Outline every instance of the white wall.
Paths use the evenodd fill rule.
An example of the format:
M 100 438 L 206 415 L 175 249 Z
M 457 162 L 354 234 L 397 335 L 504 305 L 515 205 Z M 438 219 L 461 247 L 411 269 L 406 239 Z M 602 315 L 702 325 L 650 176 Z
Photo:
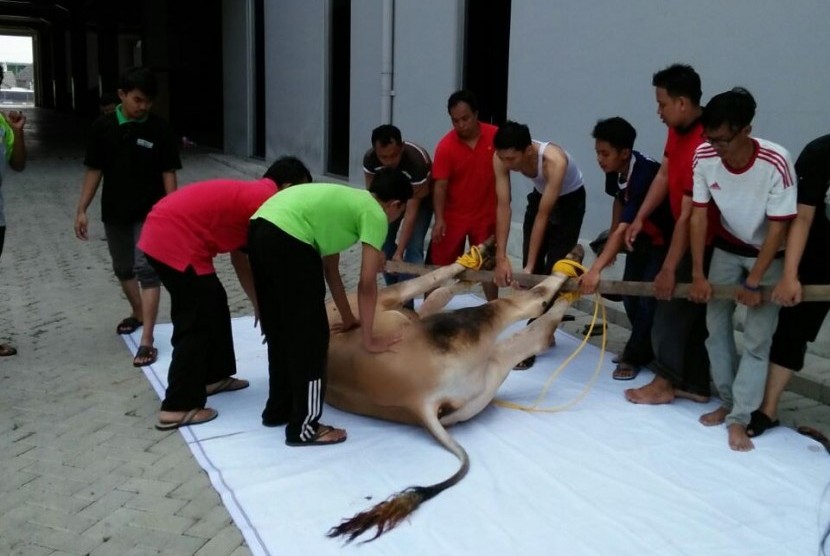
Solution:
M 447 97 L 461 85 L 461 51 L 463 27 L 463 0 L 397 0 L 395 4 L 393 102 L 392 123 L 401 129 L 404 139 L 422 145 L 431 155 L 438 140 L 451 127 L 446 108 Z M 371 131 L 381 123 L 382 9 L 380 1 L 367 2 L 352 0 L 351 66 L 350 181 L 357 184 L 363 184 L 362 163 L 363 154 L 370 146 Z
M 445 106 L 449 95 L 461 87 L 462 80 L 464 5 L 464 0 L 397 0 L 395 20 L 395 97 L 393 107 L 393 122 L 401 129 L 405 139 L 420 144 L 432 155 L 436 144 L 452 126 Z
M 356 184 L 364 184 L 362 168 L 363 155 L 370 146 L 371 131 L 381 123 L 382 10 L 380 1 L 362 2 L 358 0 L 351 3 L 351 18 L 352 22 L 350 64 L 350 99 L 349 182 Z
M 822 0 L 803 0 L 793 3 L 770 0 L 695 0 L 644 0 L 622 4 L 614 0 L 551 3 L 544 0 L 526 0 L 512 3 L 508 114 L 511 118 L 528 124 L 535 138 L 557 141 L 575 157 L 586 177 L 589 190 L 588 211 L 581 236 L 590 238 L 609 225 L 611 200 L 602 192 L 603 178 L 595 162 L 590 132 L 597 119 L 614 115 L 626 117 L 638 130 L 637 148 L 655 157 L 661 157 L 666 130 L 655 114 L 651 75 L 674 61 L 692 64 L 701 75 L 705 100 L 737 84 L 747 87 L 755 96 L 759 106 L 754 128 L 757 135 L 785 145 L 795 157 L 809 140 L 828 131 L 830 108 L 826 101 L 830 85 L 830 73 L 825 70 L 830 53 L 826 39 L 826 25 L 830 18 L 830 3 Z
M 229 154 L 246 157 L 252 154 L 252 136 L 253 132 L 252 119 L 253 51 L 252 44 L 254 31 L 250 27 L 251 20 L 252 0 L 223 0 L 222 7 L 223 45 L 223 85 L 224 151 Z

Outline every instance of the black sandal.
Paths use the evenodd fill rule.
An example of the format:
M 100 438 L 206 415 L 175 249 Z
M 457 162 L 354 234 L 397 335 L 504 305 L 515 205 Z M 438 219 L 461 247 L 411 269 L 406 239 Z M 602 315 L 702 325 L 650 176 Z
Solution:
M 158 353 L 158 349 L 152 346 L 140 345 L 132 362 L 134 367 L 141 367 L 151 365 L 157 361 Z
M 144 324 L 136 318 L 131 316 L 122 320 L 117 326 L 116 332 L 121 335 L 131 334 Z
M 517 364 L 512 368 L 515 370 L 526 370 L 532 367 L 535 363 L 536 355 L 531 355 Z
M 759 410 L 756 410 L 751 413 L 751 419 L 746 428 L 746 433 L 749 438 L 753 438 L 759 436 L 769 429 L 779 426 L 780 422 L 779 420 L 773 420 L 764 413 Z
M 310 439 L 305 441 L 299 440 L 290 440 L 286 439 L 285 444 L 291 447 L 318 446 L 322 446 L 342 443 L 346 441 L 347 437 L 346 431 L 342 429 L 338 429 L 327 425 L 319 424 L 314 436 Z M 338 436 L 338 433 L 342 433 L 342 436 Z
M 635 379 L 638 375 L 640 371 L 640 367 L 621 361 L 617 363 L 617 365 L 612 374 L 612 379 L 620 381 L 626 381 Z

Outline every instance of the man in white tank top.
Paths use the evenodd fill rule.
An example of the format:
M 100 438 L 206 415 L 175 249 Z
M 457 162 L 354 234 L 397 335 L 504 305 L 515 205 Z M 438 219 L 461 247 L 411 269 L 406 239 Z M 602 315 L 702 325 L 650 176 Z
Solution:
M 500 127 L 494 138 L 495 153 L 493 159 L 497 199 L 496 238 L 496 265 L 494 281 L 501 288 L 512 284 L 512 268 L 506 253 L 511 221 L 511 196 L 510 171 L 519 172 L 531 181 L 533 189 L 527 197 L 528 203 L 524 219 L 522 261 L 524 273 L 549 274 L 555 262 L 565 257 L 578 241 L 585 210 L 585 191 L 582 173 L 566 150 L 553 143 L 533 141 L 526 125 L 509 121 Z M 528 368 L 533 361 L 527 361 L 516 368 Z

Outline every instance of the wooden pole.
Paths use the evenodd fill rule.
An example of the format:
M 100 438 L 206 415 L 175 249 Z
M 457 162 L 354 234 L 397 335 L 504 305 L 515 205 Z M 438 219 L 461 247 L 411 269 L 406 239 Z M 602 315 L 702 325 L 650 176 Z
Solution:
M 653 295 L 653 282 L 613 281 L 601 280 L 597 290 L 602 294 L 611 294 L 649 297 Z M 422 265 L 393 261 L 387 261 L 385 271 L 393 273 L 424 275 L 441 267 L 430 265 Z M 804 285 L 803 290 L 803 301 L 830 301 L 830 285 Z M 480 282 L 489 282 L 493 280 L 493 271 L 466 270 L 455 278 L 462 280 Z M 542 275 L 514 273 L 513 278 L 518 284 L 524 287 L 531 287 L 539 283 L 548 276 Z M 733 299 L 737 286 L 713 285 L 713 299 Z M 688 283 L 679 283 L 676 287 L 672 298 L 687 298 L 690 287 Z M 574 279 L 570 279 L 562 286 L 561 291 L 578 291 L 578 282 Z M 772 287 L 761 287 L 762 299 L 769 301 Z

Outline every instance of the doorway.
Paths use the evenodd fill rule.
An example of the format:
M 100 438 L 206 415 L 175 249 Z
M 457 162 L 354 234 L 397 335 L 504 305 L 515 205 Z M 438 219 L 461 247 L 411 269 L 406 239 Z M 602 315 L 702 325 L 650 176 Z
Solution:
M 251 155 L 258 158 L 265 159 L 266 132 L 265 103 L 265 30 L 264 0 L 254 0 L 254 92 L 254 112 L 253 117 L 254 135 Z
M 507 112 L 508 69 L 510 28 L 511 0 L 468 0 L 466 4 L 463 87 L 475 93 L 479 101 L 479 120 L 500 126 L 506 120 Z
M 350 60 L 351 0 L 331 0 L 329 55 L 328 122 L 327 173 L 339 176 L 347 177 L 349 173 L 349 131 L 350 109 Z
M 33 51 L 33 41 L 31 36 L 11 35 L 0 35 L 0 70 L 3 78 L 0 87 L 0 106 L 31 107 L 35 105 L 36 78 Z

